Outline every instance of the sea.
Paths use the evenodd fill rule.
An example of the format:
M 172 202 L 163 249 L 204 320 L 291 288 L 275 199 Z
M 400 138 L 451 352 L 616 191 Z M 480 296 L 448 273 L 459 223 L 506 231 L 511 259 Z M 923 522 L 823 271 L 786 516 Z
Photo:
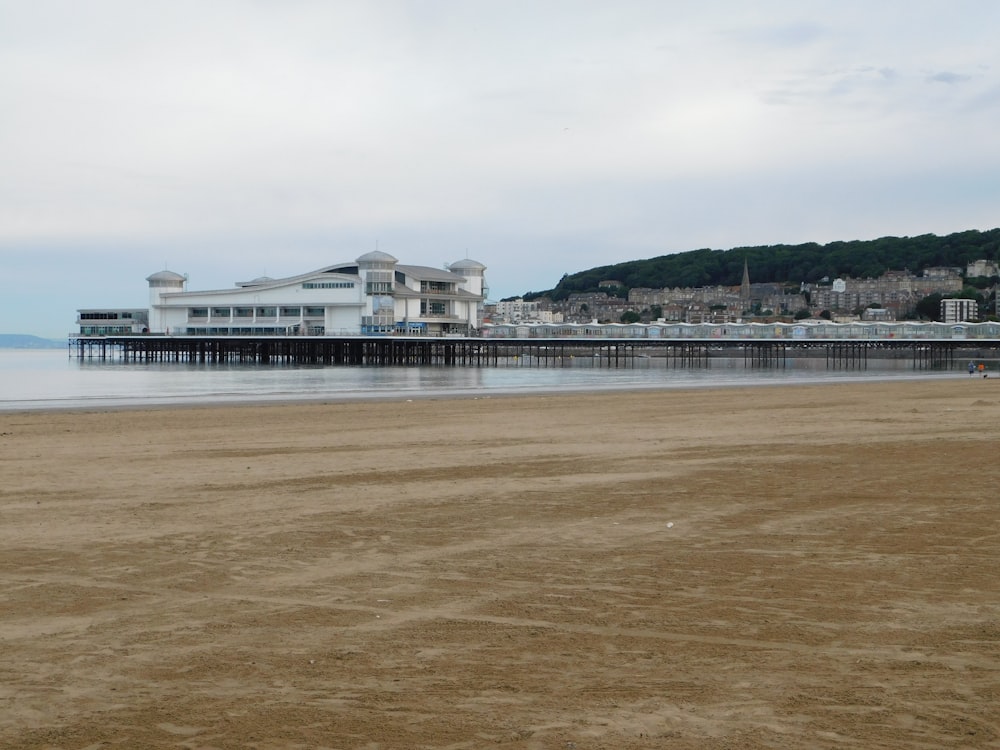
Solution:
M 170 363 L 129 363 L 77 357 L 62 349 L 0 349 L 0 411 L 131 408 L 185 405 L 467 397 L 477 398 L 513 394 L 537 394 L 767 385 L 774 386 L 897 379 L 950 378 L 964 373 L 965 363 L 956 363 L 951 371 L 914 369 L 911 359 L 870 360 L 864 368 L 828 369 L 825 359 L 788 359 L 783 367 L 751 366 L 741 358 L 711 358 L 705 366 L 680 366 L 660 358 L 637 358 L 630 367 L 609 368 L 597 359 L 577 358 L 569 366 L 554 367 L 526 358 L 509 361 L 507 365 L 484 367 L 460 366 L 331 366 Z

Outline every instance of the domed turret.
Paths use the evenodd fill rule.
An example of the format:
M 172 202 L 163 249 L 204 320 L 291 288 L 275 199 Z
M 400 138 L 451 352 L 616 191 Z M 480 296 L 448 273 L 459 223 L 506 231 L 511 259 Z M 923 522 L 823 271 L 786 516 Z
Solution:
M 448 265 L 448 270 L 463 277 L 467 280 L 459 286 L 465 290 L 473 294 L 481 296 L 485 294 L 485 288 L 484 273 L 486 269 L 485 265 L 477 261 L 469 259 L 464 259 Z
M 147 277 L 150 288 L 174 288 L 178 291 L 182 291 L 187 279 L 186 276 L 168 270 L 164 270 L 155 273 Z
M 460 273 L 464 271 L 468 271 L 477 272 L 481 274 L 486 270 L 486 266 L 480 262 L 470 259 L 465 259 L 456 262 L 449 265 L 449 269 L 456 273 Z
M 151 275 L 146 278 L 149 285 L 149 327 L 151 331 L 160 332 L 165 331 L 164 313 L 162 305 L 162 298 L 164 294 L 180 293 L 184 291 L 187 280 L 186 276 L 167 270 L 162 270 Z
M 362 280 L 364 285 L 365 294 L 371 296 L 380 296 L 392 295 L 394 290 L 394 282 L 397 259 L 387 253 L 376 250 L 362 255 L 357 259 L 358 267 L 358 273 Z M 369 299 L 369 305 L 374 304 Z M 380 299 L 379 305 L 383 304 Z
M 388 263 L 393 264 L 398 263 L 398 259 L 387 253 L 377 250 L 365 254 L 359 257 L 356 262 L 360 265 L 367 265 L 379 263 Z

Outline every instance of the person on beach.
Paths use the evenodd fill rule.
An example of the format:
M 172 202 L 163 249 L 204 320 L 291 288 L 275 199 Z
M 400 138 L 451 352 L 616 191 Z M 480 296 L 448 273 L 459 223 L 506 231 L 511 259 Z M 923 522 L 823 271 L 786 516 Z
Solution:
M 974 374 L 976 367 L 975 369 L 975 364 L 974 362 L 970 361 L 968 365 L 968 372 L 970 377 Z

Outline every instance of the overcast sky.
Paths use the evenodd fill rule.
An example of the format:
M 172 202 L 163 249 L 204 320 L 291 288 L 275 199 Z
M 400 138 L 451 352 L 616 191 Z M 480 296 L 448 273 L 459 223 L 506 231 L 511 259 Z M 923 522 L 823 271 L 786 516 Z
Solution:
M 602 0 L 0 0 L 0 331 L 59 337 L 74 329 L 76 308 L 145 306 L 148 274 L 165 268 L 190 275 L 190 289 L 225 288 L 242 279 L 296 274 L 354 258 L 377 247 L 410 264 L 438 266 L 470 256 L 486 265 L 492 299 L 553 287 L 561 275 L 605 264 L 700 248 L 938 234 L 1000 226 L 1000 3 L 995 0 Z

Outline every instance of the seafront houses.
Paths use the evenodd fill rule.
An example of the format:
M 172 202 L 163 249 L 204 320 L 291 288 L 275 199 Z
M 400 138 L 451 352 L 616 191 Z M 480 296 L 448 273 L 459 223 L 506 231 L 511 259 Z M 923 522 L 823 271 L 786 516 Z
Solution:
M 328 266 L 315 271 L 281 279 L 263 278 L 237 283 L 233 289 L 188 291 L 186 276 L 165 270 L 149 275 L 149 310 L 78 309 L 80 336 L 139 333 L 182 335 L 368 335 L 400 332 L 433 335 L 468 335 L 482 327 L 484 302 L 487 294 L 483 264 L 467 259 L 451 264 L 447 270 L 404 264 L 385 252 L 373 251 L 350 262 Z

